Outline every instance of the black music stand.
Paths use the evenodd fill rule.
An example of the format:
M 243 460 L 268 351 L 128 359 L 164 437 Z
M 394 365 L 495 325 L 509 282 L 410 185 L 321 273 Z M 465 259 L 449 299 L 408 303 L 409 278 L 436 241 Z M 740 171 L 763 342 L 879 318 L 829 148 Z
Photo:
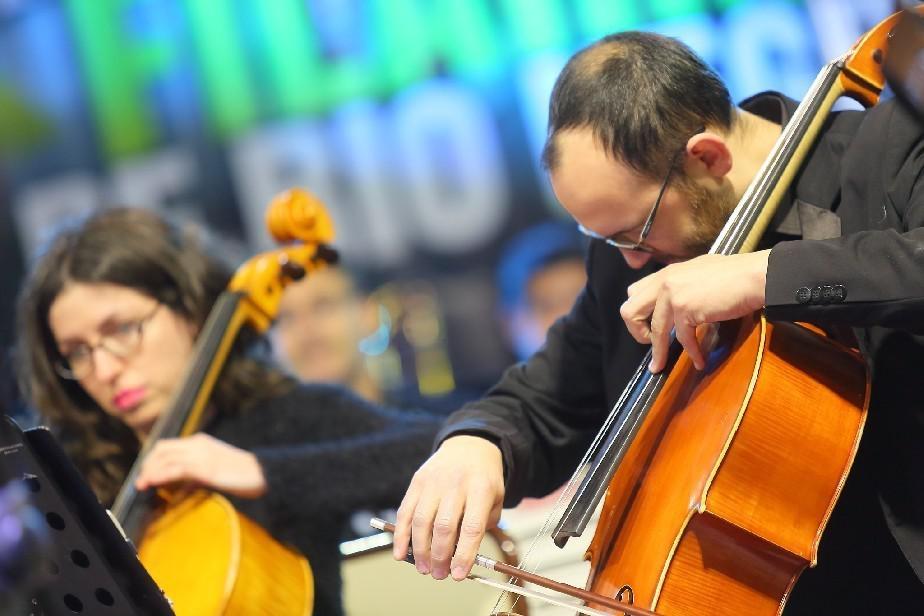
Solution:
M 141 615 L 164 616 L 173 614 L 170 603 L 139 561 L 132 545 L 125 539 L 72 463 L 46 428 L 40 427 L 23 431 L 9 418 L 4 416 L 0 421 L 0 476 L 20 478 L 26 486 L 31 503 L 44 520 L 50 544 L 47 554 L 42 557 L 42 577 L 36 588 L 29 589 L 21 609 L 1 610 L 3 614 L 38 616 L 72 616 L 76 614 L 91 616 Z

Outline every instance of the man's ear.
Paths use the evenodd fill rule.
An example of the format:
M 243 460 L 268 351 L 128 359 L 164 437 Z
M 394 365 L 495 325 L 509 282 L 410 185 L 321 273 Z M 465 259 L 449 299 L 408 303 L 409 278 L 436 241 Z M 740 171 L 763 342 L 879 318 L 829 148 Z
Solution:
M 691 177 L 707 175 L 715 179 L 720 180 L 728 174 L 732 167 L 732 155 L 724 138 L 718 134 L 706 131 L 692 136 L 688 141 L 686 147 L 686 154 L 684 162 L 684 171 Z

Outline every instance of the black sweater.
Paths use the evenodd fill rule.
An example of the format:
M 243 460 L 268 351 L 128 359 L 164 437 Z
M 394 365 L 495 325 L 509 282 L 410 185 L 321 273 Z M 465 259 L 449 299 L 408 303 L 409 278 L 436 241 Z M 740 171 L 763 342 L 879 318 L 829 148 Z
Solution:
M 337 616 L 342 615 L 339 541 L 350 513 L 358 509 L 378 509 L 397 506 L 414 472 L 428 455 L 439 423 L 437 418 L 421 413 L 400 412 L 377 408 L 340 387 L 320 385 L 297 386 L 289 393 L 260 404 L 245 413 L 219 416 L 210 423 L 207 432 L 219 439 L 254 453 L 260 462 L 268 485 L 267 495 L 257 500 L 231 499 L 237 509 L 261 525 L 280 541 L 293 545 L 307 556 L 314 575 L 315 601 L 313 616 Z

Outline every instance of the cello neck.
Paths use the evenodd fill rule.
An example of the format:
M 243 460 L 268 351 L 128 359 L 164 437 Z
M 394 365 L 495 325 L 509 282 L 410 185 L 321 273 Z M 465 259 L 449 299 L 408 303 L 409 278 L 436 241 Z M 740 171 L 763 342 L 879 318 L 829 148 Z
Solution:
M 162 414 L 153 427 L 119 492 L 112 508 L 112 513 L 130 539 L 137 539 L 147 514 L 156 500 L 151 491 L 139 492 L 134 485 L 146 456 L 156 442 L 161 439 L 188 436 L 201 428 L 205 416 L 204 412 L 218 376 L 225 363 L 231 348 L 246 318 L 240 293 L 226 291 L 220 295 L 213 307 L 197 339 L 192 358 L 183 379 L 183 383 L 166 412 Z
M 845 94 L 842 76 L 846 62 L 842 57 L 825 65 L 789 121 L 784 127 L 770 152 L 710 249 L 709 253 L 727 255 L 754 250 L 784 198 L 792 181 L 805 159 L 835 101 Z M 633 442 L 682 351 L 682 347 L 671 332 L 668 359 L 663 371 L 654 375 L 646 369 L 652 357 L 649 351 L 604 423 L 593 444 L 576 471 L 571 483 L 579 482 L 552 535 L 555 544 L 562 548 L 570 537 L 580 536 L 606 492 L 609 483 Z
M 776 142 L 713 244 L 709 253 L 728 255 L 755 250 L 813 144 L 835 101 L 844 94 L 839 77 L 843 69 L 843 60 L 839 59 L 825 65 L 792 116 L 782 129 Z

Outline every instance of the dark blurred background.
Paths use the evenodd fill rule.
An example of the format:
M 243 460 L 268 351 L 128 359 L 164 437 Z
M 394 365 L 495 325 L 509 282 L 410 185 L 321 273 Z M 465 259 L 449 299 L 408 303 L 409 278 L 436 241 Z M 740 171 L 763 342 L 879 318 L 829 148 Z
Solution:
M 0 346 L 7 349 L 13 336 L 12 306 L 24 268 L 43 240 L 62 220 L 111 203 L 158 208 L 209 226 L 236 262 L 270 246 L 263 222 L 264 209 L 274 193 L 292 186 L 305 186 L 325 200 L 338 226 L 338 245 L 350 266 L 372 281 L 404 284 L 417 308 L 424 293 L 438 331 L 429 333 L 445 350 L 445 374 L 432 377 L 428 388 L 480 388 L 493 381 L 512 357 L 497 324 L 497 267 L 507 239 L 531 225 L 562 216 L 537 161 L 543 141 L 548 95 L 555 77 L 569 54 L 610 31 L 649 28 L 684 40 L 720 71 L 736 99 L 769 88 L 800 98 L 824 62 L 844 52 L 857 36 L 896 8 L 893 0 L 0 0 Z M 402 378 L 415 384 L 420 371 L 405 370 Z

